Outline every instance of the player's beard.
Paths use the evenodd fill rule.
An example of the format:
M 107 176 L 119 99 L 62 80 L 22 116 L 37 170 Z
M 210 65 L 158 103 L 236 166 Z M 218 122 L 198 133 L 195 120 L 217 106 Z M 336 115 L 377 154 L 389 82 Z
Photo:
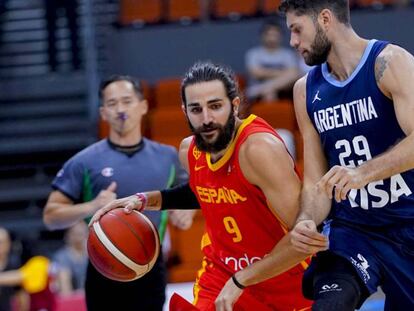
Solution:
M 207 125 L 204 125 L 198 128 L 193 127 L 189 120 L 188 121 L 190 128 L 193 133 L 195 137 L 195 143 L 198 149 L 201 151 L 213 153 L 218 152 L 226 148 L 232 139 L 234 135 L 235 125 L 236 120 L 232 109 L 228 118 L 227 122 L 223 125 L 216 123 L 211 123 Z M 201 134 L 202 132 L 207 131 L 213 130 L 218 129 L 218 134 L 216 140 L 211 143 L 205 141 Z
M 316 25 L 316 33 L 315 38 L 312 44 L 309 52 L 304 56 L 304 60 L 306 64 L 310 66 L 319 65 L 327 61 L 328 56 L 332 46 L 332 44 L 329 40 L 324 32 L 317 22 Z

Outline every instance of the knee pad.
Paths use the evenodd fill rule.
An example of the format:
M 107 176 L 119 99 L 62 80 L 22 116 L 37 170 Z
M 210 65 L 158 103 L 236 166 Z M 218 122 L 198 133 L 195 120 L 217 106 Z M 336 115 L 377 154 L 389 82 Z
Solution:
M 314 303 L 311 310 L 318 311 L 354 311 L 357 307 L 361 299 L 361 291 L 358 282 L 354 279 L 343 279 L 335 278 L 337 279 L 332 279 L 328 282 L 321 279 L 314 284 Z

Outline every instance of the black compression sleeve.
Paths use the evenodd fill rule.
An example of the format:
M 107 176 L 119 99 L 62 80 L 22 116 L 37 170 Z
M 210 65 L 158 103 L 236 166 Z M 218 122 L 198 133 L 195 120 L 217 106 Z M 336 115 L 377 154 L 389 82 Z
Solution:
M 192 191 L 188 183 L 184 183 L 174 187 L 170 189 L 166 189 L 161 191 L 162 201 L 161 210 L 179 209 L 183 210 L 194 209 L 200 209 L 198 201 L 195 195 Z

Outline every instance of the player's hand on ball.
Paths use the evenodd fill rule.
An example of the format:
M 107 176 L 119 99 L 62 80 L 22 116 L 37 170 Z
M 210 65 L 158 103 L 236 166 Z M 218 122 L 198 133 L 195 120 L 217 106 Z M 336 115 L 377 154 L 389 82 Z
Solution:
M 95 213 L 91 220 L 90 225 L 97 221 L 105 214 L 111 210 L 117 208 L 124 208 L 125 213 L 131 213 L 135 209 L 140 211 L 144 208 L 146 201 L 146 195 L 139 193 L 138 194 L 115 200 L 109 203 Z

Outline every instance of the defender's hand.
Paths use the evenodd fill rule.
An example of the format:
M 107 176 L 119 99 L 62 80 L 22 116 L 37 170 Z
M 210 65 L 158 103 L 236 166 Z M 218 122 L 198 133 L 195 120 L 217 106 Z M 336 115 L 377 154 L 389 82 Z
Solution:
M 348 193 L 351 189 L 359 189 L 365 186 L 366 184 L 362 177 L 359 173 L 358 168 L 352 168 L 340 166 L 336 165 L 331 168 L 321 179 L 317 184 L 319 191 L 324 191 L 331 200 L 333 197 L 333 191 L 336 202 L 340 202 L 341 200 L 345 200 Z

